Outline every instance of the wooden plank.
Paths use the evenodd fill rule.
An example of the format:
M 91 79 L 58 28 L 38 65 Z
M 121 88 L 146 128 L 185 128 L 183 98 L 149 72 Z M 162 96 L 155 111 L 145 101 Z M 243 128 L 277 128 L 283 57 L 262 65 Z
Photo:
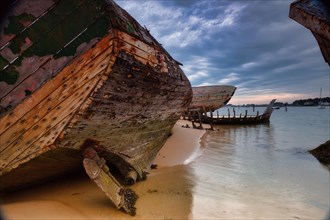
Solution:
M 128 42 L 133 46 L 140 49 L 149 54 L 151 54 L 155 56 L 156 54 L 155 48 L 130 35 L 124 32 L 120 31 L 118 31 L 116 35 L 117 38 L 124 42 Z
M 42 84 L 53 77 L 52 74 L 63 71 L 59 69 L 66 65 L 70 66 L 69 58 L 63 57 L 59 59 L 55 62 L 52 61 L 53 57 L 47 55 L 47 60 L 43 61 L 42 62 L 43 63 L 37 70 L 25 77 L 23 81 L 19 84 L 13 87 L 8 91 L 2 93 L 6 93 L 2 98 L 1 102 L 2 106 L 6 106 L 10 104 L 15 105 L 19 102 L 26 98 L 25 91 L 27 89 L 34 93 Z M 41 62 L 42 61 L 36 61 L 44 58 L 33 57 L 29 58 L 31 63 Z M 105 48 L 100 46 L 103 45 L 99 45 L 95 48 L 95 52 Z M 77 64 L 77 67 L 73 67 L 73 73 L 79 69 Z M 27 68 L 28 64 L 24 64 L 25 68 Z M 25 74 L 20 74 L 20 79 L 21 77 Z M 85 54 L 81 55 L 85 57 Z M 25 72 L 27 70 L 21 70 Z
M 48 113 L 43 119 L 46 120 L 40 120 L 31 128 L 24 133 L 14 142 L 7 147 L 1 154 L 1 159 L 4 160 L 2 165 L 1 163 L 0 169 L 3 169 L 4 161 L 8 164 L 20 155 L 22 158 L 25 157 L 26 151 L 37 140 L 43 136 L 49 136 L 51 128 L 55 126 L 64 118 L 71 114 L 72 115 L 87 97 L 91 91 L 93 87 L 98 81 L 100 77 L 100 74 L 94 77 L 91 81 L 87 81 L 74 93 L 66 99 L 60 104 L 61 108 L 55 108 Z M 55 140 L 57 136 L 53 136 L 55 137 L 50 137 L 50 140 L 43 144 L 45 145 L 51 145 Z M 61 132 L 57 131 L 57 135 Z
M 80 70 L 85 66 L 90 63 L 93 59 L 106 50 L 111 54 L 113 41 L 112 40 L 113 36 L 109 34 L 109 36 L 100 41 L 96 46 L 74 61 L 69 65 L 65 68 L 54 79 L 47 83 L 40 89 L 36 91 L 16 107 L 16 108 L 9 112 L 0 119 L 0 124 L 5 126 L 0 126 L 0 135 L 28 112 L 37 104 L 47 97 L 49 96 L 49 94 L 59 87 L 62 84 L 64 84 L 71 78 L 77 77 Z
M 164 72 L 168 72 L 168 70 L 166 62 L 164 62 L 164 57 L 165 55 L 156 48 L 152 47 L 149 45 L 123 32 L 118 32 L 116 36 L 120 39 L 120 43 L 119 45 L 120 49 L 123 49 L 128 53 L 132 55 L 138 60 L 144 64 L 148 63 L 154 67 L 158 65 L 161 66 L 161 71 Z M 157 57 L 157 53 L 158 55 L 160 57 Z
M 33 11 L 32 11 L 28 9 L 29 5 L 23 2 L 24 3 L 16 4 L 16 6 L 11 13 L 13 15 L 18 15 L 22 14 L 22 11 L 31 11 L 31 13 L 35 18 L 35 20 L 29 20 L 25 19 L 24 22 L 20 22 L 23 26 L 21 32 L 22 33 L 24 29 L 28 27 L 37 20 L 43 15 L 45 11 L 49 10 L 54 6 L 55 2 L 53 1 L 38 0 L 34 0 L 33 4 L 38 6 L 39 7 L 35 7 Z M 8 35 L 1 32 L 0 33 L 0 48 L 2 47 L 16 37 L 18 35 L 12 34 Z
M 120 49 L 121 49 L 132 55 L 138 60 L 144 64 L 150 63 L 148 64 L 152 66 L 154 67 L 158 65 L 158 62 L 156 58 L 155 54 L 151 54 L 146 52 L 139 48 L 135 46 L 123 41 L 121 44 Z
M 0 144 L 0 154 L 11 142 L 15 141 L 15 137 L 18 138 L 17 134 L 18 135 L 26 130 L 30 127 L 34 126 L 35 122 L 40 119 L 48 112 L 56 106 L 65 99 L 69 95 L 74 92 L 76 87 L 78 87 L 82 84 L 93 77 L 100 71 L 96 69 L 100 67 L 105 68 L 109 61 L 109 57 L 107 52 L 113 50 L 110 48 L 102 54 L 98 56 L 93 66 L 84 66 L 80 72 L 81 75 L 75 79 L 75 77 L 69 79 L 46 98 L 39 103 L 19 120 L 15 123 L 1 135 Z
M 24 154 L 18 155 L 18 156 L 14 158 L 14 160 L 10 162 L 4 170 L 0 170 L 0 176 L 2 172 L 3 173 L 6 173 L 13 169 L 18 167 L 19 165 L 29 161 L 35 157 L 41 154 L 46 152 L 55 147 L 55 145 L 54 144 L 48 145 L 43 144 L 46 143 L 53 137 L 55 137 L 58 135 L 58 131 L 63 129 L 66 125 L 66 122 L 73 116 L 69 115 L 56 125 L 50 129 L 49 134 L 48 136 L 43 136 L 36 141 L 36 142 L 32 143 Z M 4 160 L 0 161 L 0 168 Z
M 121 208 L 134 217 L 136 208 L 134 206 L 136 201 L 138 197 L 135 192 L 129 189 L 126 189 L 120 185 L 116 179 L 108 172 L 109 168 L 104 164 L 98 164 L 98 161 L 88 158 L 83 159 L 83 164 L 86 172 L 91 179 L 106 195 L 114 204 L 119 210 Z
M 1 154 L 0 160 L 2 163 L 0 166 L 2 169 L 10 161 L 17 162 L 16 157 L 21 154 L 21 155 L 18 159 L 24 158 L 24 155 L 30 155 L 36 151 L 41 149 L 39 145 L 37 147 L 32 144 L 38 140 L 41 140 L 44 135 L 49 133 L 56 123 L 68 115 L 73 114 L 94 89 L 107 68 L 112 57 L 110 55 L 112 50 L 112 46 L 102 54 L 95 58 L 96 61 L 90 65 L 86 65 L 80 73 L 81 75 L 79 79 L 75 77 L 72 77 L 66 82 L 74 88 L 75 86 L 79 89 L 79 85 L 82 85 L 78 91 L 74 95 L 70 89 L 72 87 L 65 88 L 64 84 L 53 93 L 54 98 L 61 94 L 63 98 L 58 100 L 59 105 L 55 105 L 54 109 L 49 109 L 50 112 L 46 114 L 43 118 L 38 116 L 33 118 L 38 121 L 13 142 Z M 57 136 L 50 136 L 52 141 L 41 141 L 45 144 L 42 146 L 48 146 L 52 144 L 61 131 L 62 130 L 52 129 Z M 34 111 L 37 115 L 41 105 L 44 109 L 45 104 L 41 102 L 40 106 L 36 106 L 32 112 L 28 115 L 30 119 Z M 14 145 L 19 144 L 24 147 L 18 149 Z M 31 146 L 37 150 L 26 150 Z M 53 123 L 50 119 L 47 124 L 47 119 L 53 117 Z M 91 82 L 90 79 L 93 76 L 98 74 Z M 45 102 L 51 103 L 47 98 Z M 63 129 L 62 125 L 59 129 Z M 63 109 L 65 110 L 58 111 L 58 110 Z M 76 109 L 75 106 L 79 106 Z M 13 132 L 9 132 L 10 135 Z M 57 75 L 60 77 L 61 74 Z
M 1 152 L 1 159 L 9 163 L 17 157 L 25 158 L 25 152 L 31 145 L 33 143 L 44 135 L 48 136 L 49 134 L 47 132 L 64 118 L 75 111 L 81 104 L 89 93 L 94 84 L 99 80 L 99 76 L 96 76 L 94 79 L 80 87 L 77 91 L 66 99 L 59 105 L 48 113 L 44 118 L 40 120 L 31 128 L 22 134 L 21 134 L 19 138 L 9 145 L 5 150 Z M 54 142 L 56 137 L 51 137 L 51 141 L 44 143 L 44 146 L 50 145 Z

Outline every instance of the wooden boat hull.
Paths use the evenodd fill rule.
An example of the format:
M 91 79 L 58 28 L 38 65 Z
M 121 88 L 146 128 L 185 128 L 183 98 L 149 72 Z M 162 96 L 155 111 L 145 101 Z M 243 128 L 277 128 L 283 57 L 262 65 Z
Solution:
M 207 124 L 216 125 L 244 125 L 257 124 L 268 123 L 270 122 L 270 118 L 272 114 L 273 110 L 273 106 L 276 100 L 277 99 L 273 99 L 269 104 L 262 115 L 249 116 L 245 115 L 246 116 L 241 116 L 237 117 L 237 116 L 230 117 L 220 116 L 222 117 L 217 116 L 213 116 L 212 112 L 210 117 L 209 117 L 205 111 L 204 114 L 200 114 L 200 113 L 190 116 L 190 120 L 193 122 L 199 122 Z
M 4 191 L 35 183 L 75 170 L 82 166 L 82 158 L 81 151 L 86 147 L 94 147 L 111 165 L 115 166 L 125 176 L 131 169 L 136 172 L 139 180 L 144 178 L 150 164 L 170 134 L 172 128 L 181 113 L 187 109 L 192 97 L 192 91 L 188 79 L 175 61 L 148 32 L 123 10 L 112 1 L 75 0 L 49 1 L 38 0 L 31 6 L 27 0 L 22 0 L 17 2 L 2 21 L 0 58 L 5 61 L 1 67 L 3 76 L 0 80 L 1 107 L 0 124 L 0 190 Z M 40 28 L 49 23 L 55 26 L 39 36 L 32 35 Z M 61 36 L 62 32 L 72 29 L 72 36 Z M 81 22 L 73 23 L 73 19 L 80 19 L 82 15 L 90 18 L 83 18 Z M 61 18 L 60 22 L 51 20 L 55 15 Z M 13 19 L 19 30 L 12 28 Z M 76 25 L 81 28 L 75 31 Z M 43 4 L 36 9 L 37 4 Z
M 302 25 L 310 30 L 314 36 L 317 41 L 325 61 L 330 65 L 330 2 L 327 0 L 299 0 L 291 3 L 289 17 Z
M 217 118 L 203 117 L 202 119 L 202 123 L 210 124 L 215 125 L 243 125 L 258 124 L 269 123 L 269 119 L 271 118 L 263 115 L 259 115 L 261 116 L 240 117 L 233 117 L 229 118 L 223 117 Z
M 226 85 L 218 85 L 214 86 L 206 86 L 192 87 L 193 93 L 193 98 L 191 103 L 189 107 L 189 109 L 198 109 L 206 111 L 214 111 L 222 107 L 228 103 L 233 95 L 234 95 L 236 88 L 237 87 Z

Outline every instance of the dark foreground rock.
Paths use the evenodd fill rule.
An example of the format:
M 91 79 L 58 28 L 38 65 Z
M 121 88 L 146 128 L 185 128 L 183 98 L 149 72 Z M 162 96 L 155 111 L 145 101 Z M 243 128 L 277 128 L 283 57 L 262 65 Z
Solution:
M 330 140 L 329 140 L 327 141 L 316 148 L 312 150 L 309 151 L 312 155 L 318 159 L 322 164 L 330 166 Z

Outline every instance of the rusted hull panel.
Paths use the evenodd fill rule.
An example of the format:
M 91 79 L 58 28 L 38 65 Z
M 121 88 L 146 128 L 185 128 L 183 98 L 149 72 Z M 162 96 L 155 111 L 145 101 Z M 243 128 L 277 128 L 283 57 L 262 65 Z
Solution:
M 6 190 L 50 178 L 72 170 L 77 167 L 79 159 L 82 167 L 81 149 L 92 143 L 109 163 L 115 166 L 125 175 L 133 169 L 138 175 L 138 180 L 143 179 L 151 162 L 168 137 L 174 124 L 183 111 L 187 109 L 192 98 L 192 91 L 189 81 L 176 62 L 147 31 L 123 10 L 111 1 L 95 0 L 53 0 L 31 2 L 26 0 L 20 0 L 17 4 L 1 22 L 0 59 L 2 59 L 0 85 L 1 105 L 0 122 L 0 191 Z M 66 30 L 73 26 L 78 26 L 71 29 L 72 35 L 61 35 Z M 81 21 L 73 19 L 77 14 L 87 16 Z M 42 163 L 47 164 L 42 172 L 38 172 Z M 23 174 L 33 172 L 31 176 Z M 50 28 L 44 27 L 48 23 Z M 73 157 L 74 152 L 78 155 Z
M 289 17 L 296 21 L 307 28 L 312 32 L 318 43 L 324 58 L 326 62 L 330 65 L 330 2 L 327 0 L 300 0 L 295 2 L 290 5 L 290 10 Z
M 193 99 L 189 107 L 189 109 L 197 110 L 200 109 L 204 111 L 213 111 L 220 108 L 229 102 L 229 101 L 234 94 L 236 89 L 236 87 L 227 85 L 218 85 L 216 86 L 207 86 L 193 87 Z

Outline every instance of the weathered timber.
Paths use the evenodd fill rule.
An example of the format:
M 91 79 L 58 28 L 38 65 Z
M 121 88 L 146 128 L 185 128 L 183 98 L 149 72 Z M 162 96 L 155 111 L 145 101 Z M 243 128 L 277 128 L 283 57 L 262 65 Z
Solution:
M 203 129 L 202 122 L 201 117 L 202 119 L 202 113 L 212 112 L 222 107 L 227 103 L 228 103 L 231 98 L 234 94 L 236 90 L 236 87 L 228 85 L 214 85 L 210 86 L 206 86 L 192 87 L 193 93 L 193 98 L 191 103 L 189 107 L 186 112 L 182 116 L 185 118 L 191 119 L 195 119 L 199 122 L 199 126 L 195 125 L 194 121 L 192 121 L 193 128 Z M 212 126 L 211 124 L 211 129 L 213 129 Z
M 199 111 L 205 111 L 206 109 L 210 111 L 214 111 L 222 107 L 228 103 L 233 95 L 234 95 L 236 88 L 236 87 L 228 85 L 215 85 L 211 86 L 206 86 L 192 87 L 193 93 L 193 98 L 191 103 L 189 107 L 189 111 L 195 111 L 199 108 Z
M 170 134 L 172 128 L 179 117 L 188 107 L 192 98 L 192 90 L 189 82 L 179 65 L 153 37 L 131 16 L 112 1 L 106 0 L 33 0 L 19 0 L 7 5 L 6 13 L 1 16 L 0 37 L 0 191 L 4 192 L 36 183 L 70 172 L 81 167 L 83 158 L 81 151 L 90 145 L 98 150 L 100 157 L 105 159 L 107 166 L 116 166 L 128 184 L 144 179 L 152 161 Z
M 296 21 L 311 31 L 318 43 L 321 51 L 326 62 L 330 65 L 330 0 L 299 0 L 291 3 L 289 17 Z
M 118 209 L 122 208 L 131 215 L 135 215 L 135 210 L 136 210 L 134 206 L 136 201 L 138 197 L 134 192 L 121 186 L 119 182 L 112 175 L 109 171 L 110 170 L 106 163 L 105 159 L 99 157 L 95 149 L 91 147 L 87 147 L 89 148 L 84 149 L 84 153 L 85 157 L 83 163 L 86 172 L 92 181 L 93 180 L 102 190 L 114 203 Z
M 248 116 L 246 111 L 245 117 L 241 117 L 241 114 L 239 117 L 235 117 L 235 115 L 232 117 L 228 116 L 228 117 L 223 116 L 213 117 L 213 114 L 210 116 L 207 115 L 207 112 L 200 117 L 199 118 L 195 117 L 190 117 L 190 120 L 194 122 L 199 122 L 207 124 L 216 125 L 235 125 L 252 124 L 256 124 L 269 123 L 270 118 L 273 111 L 273 105 L 277 99 L 273 99 L 269 104 L 265 110 L 263 114 L 259 115 L 259 111 L 255 116 Z

